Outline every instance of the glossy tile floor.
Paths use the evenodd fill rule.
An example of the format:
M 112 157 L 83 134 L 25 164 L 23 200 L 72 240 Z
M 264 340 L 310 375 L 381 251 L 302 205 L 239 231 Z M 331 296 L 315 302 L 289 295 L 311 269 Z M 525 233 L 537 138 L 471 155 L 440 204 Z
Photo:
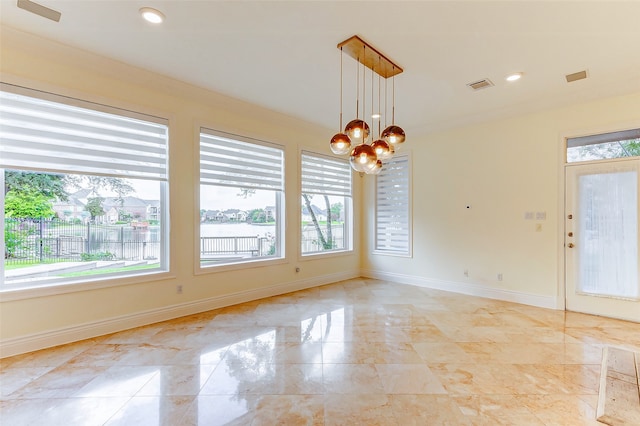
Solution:
M 368 279 L 356 279 L 178 319 L 77 343 L 2 360 L 0 374 L 2 395 L 0 421 L 2 425 L 363 425 L 599 425 L 595 416 L 603 344 L 640 350 L 640 325 L 587 315 L 561 312 Z

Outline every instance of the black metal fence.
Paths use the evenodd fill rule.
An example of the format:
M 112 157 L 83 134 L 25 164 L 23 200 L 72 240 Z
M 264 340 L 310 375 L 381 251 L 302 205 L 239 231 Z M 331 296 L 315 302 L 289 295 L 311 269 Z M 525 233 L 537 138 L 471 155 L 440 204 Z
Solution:
M 99 225 L 91 223 L 69 222 L 58 219 L 21 219 L 5 218 L 4 236 L 5 240 L 5 262 L 9 264 L 30 263 L 46 263 L 70 261 L 103 260 L 151 260 L 160 258 L 160 231 L 159 226 L 134 227 L 128 224 L 118 225 Z
M 55 263 L 69 261 L 121 260 L 134 261 L 159 259 L 161 252 L 161 241 L 160 227 L 156 225 L 133 226 L 129 224 L 109 225 L 67 221 L 58 219 L 23 219 L 5 218 L 5 264 Z M 273 238 L 255 236 L 231 236 L 227 237 L 200 237 L 201 258 L 206 259 L 222 255 L 239 255 L 245 257 L 256 257 L 269 256 L 275 254 L 275 243 Z M 322 251 L 315 229 L 307 227 L 302 232 L 302 253 Z M 333 225 L 333 243 L 335 249 L 344 248 L 344 225 Z
M 256 236 L 234 236 L 230 237 L 200 237 L 200 246 L 201 258 L 205 259 L 213 255 L 225 254 L 234 255 L 244 255 L 252 257 L 259 257 L 272 255 L 275 251 L 275 246 L 272 238 Z
M 317 231 L 314 226 L 308 225 L 302 228 L 301 245 L 302 254 L 309 253 L 320 252 L 325 251 L 318 237 Z M 345 249 L 345 223 L 340 224 L 332 225 L 332 239 L 329 243 L 331 244 L 331 249 Z M 327 239 L 326 226 L 322 226 L 321 229 L 325 238 Z

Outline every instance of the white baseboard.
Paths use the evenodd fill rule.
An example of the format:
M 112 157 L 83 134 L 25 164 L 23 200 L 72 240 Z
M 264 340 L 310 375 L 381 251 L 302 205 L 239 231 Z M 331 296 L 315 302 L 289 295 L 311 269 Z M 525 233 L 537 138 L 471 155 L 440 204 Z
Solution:
M 493 299 L 506 301 L 539 307 L 553 309 L 558 309 L 558 302 L 556 296 L 545 296 L 526 293 L 503 289 L 492 288 L 480 284 L 472 283 L 465 283 L 433 279 L 410 275 L 372 270 L 361 270 L 361 276 L 371 278 L 379 279 L 428 288 Z
M 359 271 L 354 271 L 325 275 L 302 280 L 224 295 L 130 314 L 112 318 L 14 338 L 0 340 L 0 358 L 7 357 L 91 338 L 146 325 L 246 302 L 328 284 L 339 281 L 359 277 Z

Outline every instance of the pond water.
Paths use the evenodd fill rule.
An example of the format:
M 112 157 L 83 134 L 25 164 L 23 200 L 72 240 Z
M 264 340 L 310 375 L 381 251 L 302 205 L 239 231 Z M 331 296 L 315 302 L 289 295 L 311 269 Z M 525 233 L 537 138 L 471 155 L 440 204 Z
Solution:
M 211 237 L 215 236 L 222 237 L 226 237 L 257 236 L 264 237 L 268 235 L 275 235 L 275 225 L 262 225 L 243 223 L 222 223 L 218 224 L 214 223 L 200 223 L 200 237 Z

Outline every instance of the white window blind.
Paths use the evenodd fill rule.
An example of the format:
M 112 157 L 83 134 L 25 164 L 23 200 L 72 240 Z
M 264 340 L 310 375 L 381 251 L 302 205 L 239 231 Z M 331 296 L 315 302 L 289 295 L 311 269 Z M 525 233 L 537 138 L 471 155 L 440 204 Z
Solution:
M 600 144 L 638 139 L 640 139 L 640 129 L 629 129 L 631 130 L 620 131 L 594 135 L 590 135 L 581 137 L 569 138 L 567 140 L 567 146 L 568 148 Z
M 348 162 L 307 152 L 302 152 L 302 166 L 301 177 L 302 193 L 309 194 L 336 195 L 351 197 L 351 168 Z
M 200 141 L 200 183 L 204 185 L 217 185 L 257 189 L 265 189 L 281 191 L 284 189 L 284 163 L 283 150 L 260 142 L 250 142 L 234 135 L 228 135 L 201 128 Z
M 99 105 L 92 104 L 48 94 L 43 94 L 44 99 L 19 94 L 21 88 L 3 84 L 0 93 L 0 167 L 11 169 L 42 170 L 65 173 L 93 174 L 167 181 L 167 155 L 168 133 L 165 120 L 150 116 L 151 121 L 138 118 L 146 116 Z M 72 102 L 83 106 L 68 105 Z
M 410 166 L 409 158 L 406 154 L 396 156 L 384 164 L 382 169 L 376 180 L 376 231 L 375 250 L 380 252 L 409 255 L 411 250 L 410 243 Z

